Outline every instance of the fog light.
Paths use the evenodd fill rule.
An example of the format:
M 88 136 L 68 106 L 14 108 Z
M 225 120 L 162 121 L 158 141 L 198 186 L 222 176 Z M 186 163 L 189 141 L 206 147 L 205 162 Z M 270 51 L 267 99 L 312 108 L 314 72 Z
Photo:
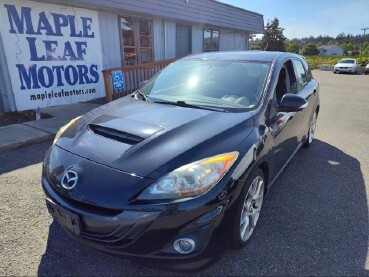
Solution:
M 176 251 L 182 254 L 187 254 L 192 252 L 195 248 L 195 241 L 189 238 L 179 238 L 181 239 L 177 239 L 174 243 L 173 246 Z

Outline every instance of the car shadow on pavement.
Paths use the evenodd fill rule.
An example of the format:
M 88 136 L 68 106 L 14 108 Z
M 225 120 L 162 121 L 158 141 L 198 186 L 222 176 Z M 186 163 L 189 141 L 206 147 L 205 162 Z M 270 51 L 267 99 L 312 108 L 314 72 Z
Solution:
M 9 172 L 35 164 L 42 162 L 44 158 L 45 154 L 47 150 L 50 146 L 52 142 L 44 142 L 42 143 L 34 144 L 10 151 L 2 152 L 0 154 L 0 175 Z M 5 163 L 1 161 L 8 161 Z
M 238 251 L 225 251 L 224 255 L 212 266 L 196 274 L 200 275 L 365 275 L 369 273 L 365 268 L 368 251 L 368 206 L 364 181 L 358 161 L 335 147 L 317 139 L 309 149 L 300 150 L 286 170 L 269 190 L 257 228 L 245 249 Z M 40 263 L 38 271 L 38 275 L 83 275 L 87 276 L 104 275 L 154 275 L 159 276 L 177 274 L 145 267 L 131 261 L 114 258 L 98 253 L 71 240 L 56 222 L 50 225 L 47 247 Z

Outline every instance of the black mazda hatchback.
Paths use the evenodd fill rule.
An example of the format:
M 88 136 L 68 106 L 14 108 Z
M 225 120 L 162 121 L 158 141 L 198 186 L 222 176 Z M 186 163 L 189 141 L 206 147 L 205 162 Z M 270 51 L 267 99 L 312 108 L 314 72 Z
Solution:
M 205 249 L 220 241 L 212 239 L 221 230 L 221 240 L 227 240 L 236 248 L 242 248 L 251 237 L 257 225 L 266 192 L 300 147 L 308 147 L 313 141 L 319 109 L 319 83 L 314 80 L 308 65 L 302 56 L 289 53 L 248 51 L 244 52 L 222 52 L 193 55 L 174 62 L 148 81 L 136 92 L 107 104 L 71 121 L 58 132 L 52 146 L 48 151 L 43 164 L 42 185 L 45 193 L 48 210 L 64 230 L 75 239 L 98 250 L 114 256 L 141 257 L 155 259 L 197 261 Z

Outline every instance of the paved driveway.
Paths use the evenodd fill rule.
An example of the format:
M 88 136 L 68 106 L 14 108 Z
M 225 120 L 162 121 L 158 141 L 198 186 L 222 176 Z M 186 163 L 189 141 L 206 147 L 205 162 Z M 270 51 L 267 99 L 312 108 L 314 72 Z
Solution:
M 258 229 L 246 248 L 241 251 L 227 251 L 217 263 L 208 269 L 197 273 L 202 275 L 368 275 L 368 209 L 369 167 L 369 76 L 361 75 L 334 75 L 330 72 L 314 71 L 314 75 L 321 84 L 321 107 L 318 122 L 317 139 L 309 150 L 300 150 L 286 171 L 281 176 L 270 191 L 265 203 Z M 50 218 L 44 205 L 43 194 L 39 183 L 43 155 L 50 143 L 43 143 L 14 151 L 0 154 L 0 275 L 160 275 L 158 276 L 175 274 L 148 268 L 132 262 L 109 257 L 74 243 Z

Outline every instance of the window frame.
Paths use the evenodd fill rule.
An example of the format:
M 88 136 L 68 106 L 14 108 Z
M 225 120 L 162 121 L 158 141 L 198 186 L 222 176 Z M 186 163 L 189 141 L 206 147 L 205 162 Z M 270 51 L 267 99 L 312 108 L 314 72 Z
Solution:
M 154 48 L 153 25 L 153 19 L 148 17 L 126 14 L 121 14 L 118 18 L 119 27 L 120 33 L 121 58 L 122 66 L 131 66 L 130 64 L 125 64 L 126 60 L 125 59 L 125 53 L 124 48 L 136 49 L 136 63 L 132 65 L 137 65 L 146 64 L 142 62 L 141 49 L 152 49 L 149 52 L 151 56 L 151 60 L 147 64 L 154 61 Z M 122 28 L 122 18 L 131 18 L 133 23 L 134 46 L 125 46 L 124 44 Z M 147 20 L 150 22 L 149 35 L 150 43 L 151 47 L 141 46 L 140 22 L 142 20 Z
M 220 51 L 220 28 L 212 27 L 204 27 L 203 30 L 203 52 L 211 52 Z M 206 31 L 210 31 L 211 35 L 210 36 L 210 49 L 208 50 L 205 49 L 205 33 Z M 218 49 L 213 49 L 213 36 L 214 32 L 218 32 L 218 36 L 217 41 Z

